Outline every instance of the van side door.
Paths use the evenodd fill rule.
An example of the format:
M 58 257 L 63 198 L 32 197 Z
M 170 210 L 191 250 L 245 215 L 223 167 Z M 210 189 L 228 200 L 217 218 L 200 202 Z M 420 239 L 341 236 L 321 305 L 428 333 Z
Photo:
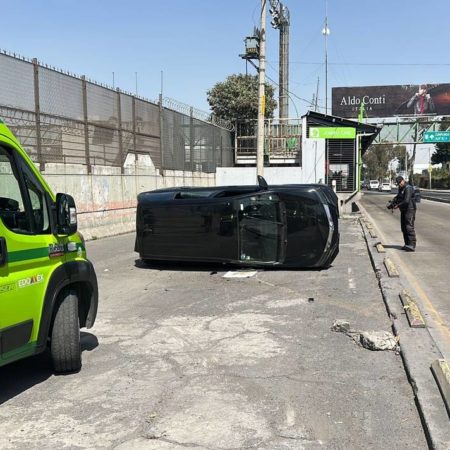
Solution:
M 0 260 L 0 366 L 3 360 L 13 360 L 19 355 L 32 354 L 37 340 L 44 296 L 52 269 L 64 260 L 64 247 L 52 233 L 50 208 L 52 200 L 25 160 L 10 145 L 2 144 L 0 148 L 0 244 L 1 251 Z

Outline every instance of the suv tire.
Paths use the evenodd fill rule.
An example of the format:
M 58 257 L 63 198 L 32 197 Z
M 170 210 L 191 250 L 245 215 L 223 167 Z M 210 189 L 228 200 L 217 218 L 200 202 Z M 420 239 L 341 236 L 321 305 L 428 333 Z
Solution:
M 78 296 L 74 290 L 64 290 L 61 295 L 61 300 L 55 315 L 51 336 L 51 352 L 52 360 L 55 371 L 60 373 L 69 372 L 78 372 L 81 368 L 80 329 L 78 311 Z

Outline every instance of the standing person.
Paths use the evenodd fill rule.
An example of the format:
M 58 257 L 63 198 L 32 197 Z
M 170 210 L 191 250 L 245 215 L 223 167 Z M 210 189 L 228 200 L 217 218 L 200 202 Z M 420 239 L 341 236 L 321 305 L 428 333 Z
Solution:
M 427 85 L 420 85 L 417 93 L 415 93 L 413 97 L 409 100 L 407 104 L 407 108 L 413 107 L 415 116 L 416 115 L 430 114 L 435 113 L 435 106 L 433 100 L 430 95 L 427 91 Z
M 397 176 L 396 181 L 399 190 L 397 195 L 394 199 L 394 209 L 400 209 L 401 215 L 401 228 L 403 235 L 405 245 L 402 249 L 409 252 L 414 252 L 416 245 L 416 235 L 414 226 L 416 211 L 416 203 L 414 197 L 414 187 L 406 182 L 402 176 Z

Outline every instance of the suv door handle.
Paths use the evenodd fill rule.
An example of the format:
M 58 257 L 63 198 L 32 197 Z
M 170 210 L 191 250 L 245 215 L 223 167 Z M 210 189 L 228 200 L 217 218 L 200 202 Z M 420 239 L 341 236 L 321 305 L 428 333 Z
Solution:
M 6 240 L 4 237 L 0 237 L 0 266 L 2 266 L 6 263 L 7 259 L 7 249 Z

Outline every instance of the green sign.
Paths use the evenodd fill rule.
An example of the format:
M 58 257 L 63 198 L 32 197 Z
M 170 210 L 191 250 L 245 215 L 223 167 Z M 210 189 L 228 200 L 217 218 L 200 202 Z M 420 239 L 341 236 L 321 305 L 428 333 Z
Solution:
M 310 127 L 309 132 L 309 138 L 312 139 L 354 139 L 356 136 L 356 128 L 352 127 Z
M 424 133 L 423 138 L 423 142 L 426 143 L 435 143 L 446 142 L 450 142 L 450 131 L 429 131 Z

